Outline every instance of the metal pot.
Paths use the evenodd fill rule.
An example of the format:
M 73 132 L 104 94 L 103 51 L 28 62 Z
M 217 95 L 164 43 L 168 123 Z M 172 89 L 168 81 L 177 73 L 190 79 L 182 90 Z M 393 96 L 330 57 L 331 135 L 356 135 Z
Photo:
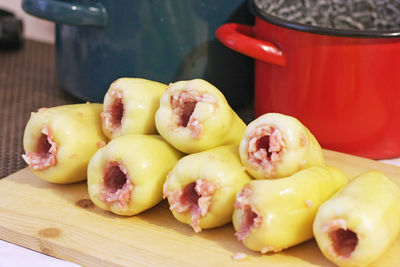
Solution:
M 252 98 L 253 65 L 251 59 L 227 49 L 215 39 L 215 30 L 222 24 L 232 20 L 248 24 L 253 19 L 243 0 L 132 0 L 128 1 L 114 0 L 77 0 L 73 1 L 51 0 L 23 0 L 23 9 L 33 15 L 56 22 L 56 52 L 58 76 L 61 85 L 69 92 L 82 99 L 97 102 L 102 101 L 105 93 L 112 81 L 120 77 L 141 77 L 165 83 L 194 78 L 203 78 L 217 86 L 225 95 L 232 105 L 239 105 Z
M 252 0 L 250 4 L 250 9 L 256 18 L 254 26 L 239 24 L 225 24 L 216 31 L 217 38 L 228 47 L 255 59 L 255 112 L 256 116 L 269 112 L 278 112 L 294 116 L 301 120 L 317 138 L 323 147 L 361 156 L 379 159 L 400 156 L 400 31 L 359 31 L 330 29 L 291 22 L 272 16 L 257 8 Z

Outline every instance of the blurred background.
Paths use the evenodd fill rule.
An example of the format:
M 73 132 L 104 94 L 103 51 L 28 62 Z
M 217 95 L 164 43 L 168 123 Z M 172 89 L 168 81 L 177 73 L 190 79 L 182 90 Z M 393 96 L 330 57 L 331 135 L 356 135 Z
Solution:
M 0 9 L 5 9 L 13 12 L 16 16 L 23 21 L 24 29 L 23 33 L 25 38 L 26 38 L 51 44 L 54 44 L 55 39 L 54 30 L 55 26 L 53 22 L 48 21 L 41 19 L 32 16 L 23 11 L 21 4 L 22 0 L 0 0 Z

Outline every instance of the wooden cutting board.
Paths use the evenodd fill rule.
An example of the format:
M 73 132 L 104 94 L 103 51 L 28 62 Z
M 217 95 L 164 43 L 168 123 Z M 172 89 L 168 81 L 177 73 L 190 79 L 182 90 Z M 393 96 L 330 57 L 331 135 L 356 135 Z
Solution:
M 314 240 L 312 240 L 279 253 L 263 255 L 246 249 L 234 236 L 234 230 L 231 224 L 213 230 L 206 230 L 196 235 L 189 226 L 180 223 L 174 219 L 165 201 L 153 208 L 139 215 L 132 217 L 122 217 L 97 209 L 89 199 L 85 182 L 69 185 L 54 185 L 38 179 L 28 169 L 24 169 L 0 181 L 0 238 L 7 241 L 59 258 L 87 266 L 256 266 L 334 266 L 320 252 Z M 369 169 L 381 170 L 400 185 L 400 167 L 395 166 L 331 151 L 323 151 L 328 164 L 339 168 L 351 178 Z M 400 266 L 400 237 L 392 247 L 374 266 Z M 236 261 L 231 258 L 237 252 L 247 253 L 248 257 L 241 261 Z

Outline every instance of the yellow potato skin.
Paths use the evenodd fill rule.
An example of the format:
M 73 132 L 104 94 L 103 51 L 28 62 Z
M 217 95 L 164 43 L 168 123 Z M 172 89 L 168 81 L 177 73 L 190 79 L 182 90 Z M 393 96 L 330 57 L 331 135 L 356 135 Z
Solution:
M 271 179 L 289 176 L 298 171 L 313 166 L 322 166 L 325 164 L 322 152 L 321 147 L 316 139 L 312 134 L 300 121 L 293 117 L 278 113 L 266 113 L 253 121 L 248 125 L 240 144 L 239 150 L 241 161 L 251 175 L 256 179 Z M 252 132 L 260 125 L 272 126 L 280 130 L 284 140 L 285 146 L 283 151 L 280 156 L 281 158 L 275 168 L 275 175 L 268 177 L 262 168 L 252 165 L 249 161 L 248 150 L 249 140 L 252 136 Z
M 204 151 L 219 146 L 233 144 L 239 145 L 246 126 L 245 124 L 232 109 L 227 102 L 224 96 L 216 87 L 204 80 L 200 79 L 185 81 L 180 81 L 169 85 L 169 86 L 162 96 L 160 102 L 160 106 L 156 113 L 155 119 L 157 129 L 161 136 L 177 149 L 188 154 Z M 190 92 L 200 92 L 204 94 L 212 95 L 216 100 L 216 105 L 208 103 L 198 103 L 193 113 L 198 118 L 203 127 L 203 132 L 200 138 L 193 138 L 190 130 L 186 127 L 180 127 L 176 125 L 173 120 L 173 112 L 170 98 L 174 92 L 184 91 L 183 90 Z
M 119 90 L 122 94 L 122 102 L 124 106 L 124 113 L 120 129 L 113 132 L 106 128 L 103 119 L 103 124 L 102 124 L 105 135 L 111 139 L 120 136 L 128 134 L 155 134 L 157 133 L 154 116 L 159 106 L 161 96 L 167 88 L 167 85 L 157 82 L 140 78 L 119 78 L 112 83 L 104 98 L 104 104 L 103 111 L 105 112 L 109 106 L 113 103 L 114 99 L 111 95 L 112 90 Z
M 271 180 L 254 180 L 246 185 L 252 192 L 250 199 L 251 204 L 263 218 L 262 224 L 257 228 L 251 228 L 250 233 L 244 238 L 243 242 L 245 246 L 252 250 L 268 252 L 272 251 L 277 252 L 305 241 L 313 237 L 312 226 L 315 215 L 319 206 L 338 190 L 348 182 L 346 177 L 343 172 L 333 167 L 325 166 L 326 167 L 315 166 L 298 172 L 289 177 Z M 235 209 L 233 215 L 233 222 L 234 228 L 238 231 L 242 222 L 243 213 L 242 210 Z
M 173 168 L 176 162 L 184 155 L 175 149 L 166 142 L 158 135 L 125 135 L 113 139 L 104 147 L 97 151 L 89 162 L 88 171 L 88 189 L 90 198 L 96 206 L 104 210 L 107 210 L 119 215 L 134 215 L 152 207 L 162 200 L 163 183 L 164 183 L 168 172 Z M 121 208 L 117 202 L 109 204 L 103 202 L 100 198 L 101 185 L 103 180 L 105 167 L 109 161 L 121 162 L 127 170 L 133 185 L 131 199 L 126 208 Z
M 319 247 L 325 256 L 337 265 L 347 267 L 354 266 L 366 266 L 379 259 L 395 240 L 398 236 L 400 232 L 400 190 L 399 186 L 386 177 L 382 172 L 372 170 L 363 173 L 358 176 L 322 205 L 319 209 L 314 222 L 313 229 L 315 237 Z M 336 254 L 332 247 L 332 243 L 324 226 L 329 225 L 329 222 L 340 219 L 346 223 L 347 228 L 357 234 L 358 242 L 350 257 L 341 257 Z
M 32 114 L 25 128 L 23 140 L 24 149 L 26 153 L 36 149 L 38 140 L 42 134 L 41 131 L 44 126 L 50 127 L 54 137 L 54 141 L 58 144 L 57 159 L 57 165 L 41 170 L 37 170 L 31 169 L 36 176 L 52 183 L 65 184 L 86 180 L 86 175 L 88 162 L 94 153 L 99 149 L 98 142 L 107 142 L 108 140 L 103 134 L 101 126 L 101 120 L 100 115 L 102 108 L 102 104 L 86 103 L 88 104 L 78 104 L 59 106 L 41 110 Z
M 190 183 L 194 182 L 198 179 L 204 179 L 210 182 L 215 183 L 218 187 L 213 196 L 210 208 L 205 216 L 200 218 L 199 224 L 202 229 L 214 228 L 225 224 L 231 222 L 234 202 L 236 193 L 247 183 L 251 180 L 251 177 L 242 169 L 238 154 L 238 147 L 234 145 L 228 145 L 201 152 L 185 156 L 179 161 L 169 175 L 165 184 L 165 188 L 170 191 L 180 190 Z M 186 224 L 191 224 L 191 216 L 190 211 L 183 213 L 179 213 L 172 209 L 173 216 L 179 221 Z

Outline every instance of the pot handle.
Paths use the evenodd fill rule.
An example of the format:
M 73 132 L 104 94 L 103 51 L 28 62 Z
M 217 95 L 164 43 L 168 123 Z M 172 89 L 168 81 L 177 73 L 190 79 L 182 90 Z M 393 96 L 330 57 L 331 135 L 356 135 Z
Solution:
M 228 23 L 221 26 L 217 29 L 216 34 L 217 39 L 223 43 L 224 45 L 233 50 L 256 59 L 269 63 L 275 64 L 279 66 L 285 66 L 286 62 L 286 59 L 281 50 L 277 47 L 271 43 L 253 38 L 253 26 L 243 24 L 233 23 Z
M 59 23 L 81 26 L 90 26 L 105 27 L 107 24 L 107 12 L 105 8 L 102 4 L 98 3 L 94 5 L 71 3 L 66 1 L 50 0 L 23 0 L 22 5 L 23 10 L 32 15 Z

